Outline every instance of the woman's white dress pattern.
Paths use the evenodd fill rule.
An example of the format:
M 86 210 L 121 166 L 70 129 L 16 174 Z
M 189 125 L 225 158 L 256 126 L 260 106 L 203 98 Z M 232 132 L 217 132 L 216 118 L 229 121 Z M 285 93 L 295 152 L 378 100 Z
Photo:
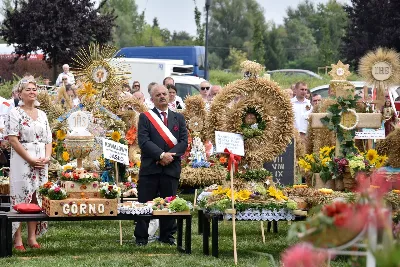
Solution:
M 52 135 L 46 114 L 42 111 L 38 109 L 38 118 L 34 121 L 21 107 L 14 107 L 10 112 L 5 128 L 7 136 L 17 136 L 20 142 L 32 158 L 45 158 L 45 145 L 52 142 Z M 48 166 L 42 169 L 34 168 L 17 153 L 11 148 L 10 165 L 10 193 L 12 206 L 22 203 L 30 203 L 35 192 L 39 206 L 41 206 L 41 199 L 37 192 L 40 186 L 44 184 L 48 181 Z M 38 223 L 36 234 L 43 234 L 47 228 L 47 222 Z M 20 223 L 13 223 L 13 236 L 18 228 Z

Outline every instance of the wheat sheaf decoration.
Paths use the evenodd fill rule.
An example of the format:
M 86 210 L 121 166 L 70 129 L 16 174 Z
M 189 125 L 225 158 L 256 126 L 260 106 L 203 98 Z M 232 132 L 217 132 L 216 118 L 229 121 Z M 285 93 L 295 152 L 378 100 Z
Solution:
M 242 160 L 243 164 L 247 164 L 249 168 L 262 168 L 264 162 L 270 161 L 283 152 L 294 136 L 294 116 L 290 100 L 280 88 L 278 84 L 272 81 L 252 75 L 252 76 L 228 84 L 223 89 L 214 99 L 211 105 L 206 122 L 206 134 L 208 139 L 214 142 L 215 138 L 215 131 L 221 131 L 238 133 L 244 135 L 245 151 L 245 156 Z M 247 61 L 241 65 L 246 66 L 249 73 L 257 73 L 263 69 L 261 65 L 252 61 Z
M 400 55 L 396 51 L 392 49 L 383 48 L 379 48 L 374 51 L 369 52 L 365 56 L 360 59 L 359 66 L 359 73 L 368 83 L 373 85 L 374 87 L 378 89 L 377 96 L 377 100 L 383 102 L 385 99 L 385 92 L 390 85 L 396 84 L 400 82 Z

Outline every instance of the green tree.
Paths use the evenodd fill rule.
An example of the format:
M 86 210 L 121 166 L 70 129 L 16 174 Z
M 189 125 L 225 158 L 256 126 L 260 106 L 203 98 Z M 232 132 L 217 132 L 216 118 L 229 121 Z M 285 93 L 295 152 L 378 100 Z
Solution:
M 354 66 L 358 66 L 358 62 L 361 57 L 365 55 L 368 51 L 376 49 L 378 47 L 382 47 L 393 48 L 400 52 L 400 31 L 399 27 L 400 15 L 400 1 L 380 0 L 352 0 L 350 5 L 345 6 L 345 11 L 347 12 L 349 19 L 349 23 L 347 29 L 347 33 L 344 39 L 344 44 L 342 48 L 343 55 L 346 57 L 346 62 Z
M 197 7 L 196 2 L 195 0 L 194 1 L 195 6 L 194 13 L 195 20 L 196 26 L 196 31 L 197 35 L 195 41 L 196 45 L 198 45 L 203 46 L 205 43 L 205 23 L 201 23 L 201 16 L 202 14 Z
M 115 25 L 116 25 L 113 29 L 113 43 L 116 47 L 120 48 L 134 45 L 134 41 L 133 37 L 137 32 L 139 25 L 141 22 L 141 18 L 138 13 L 137 6 L 134 0 L 110 0 L 102 7 L 102 12 L 106 13 L 112 11 L 110 10 L 115 10 L 115 14 L 117 17 L 115 21 Z
M 221 58 L 220 59 L 216 53 L 210 53 L 208 57 L 209 65 L 210 69 L 215 70 L 223 69 L 222 68 L 223 64 L 223 60 Z
M 49 64 L 54 66 L 69 62 L 79 49 L 90 44 L 91 42 L 106 43 L 112 40 L 112 29 L 114 26 L 115 15 L 111 12 L 101 15 L 100 10 L 106 2 L 106 0 L 101 1 L 99 8 L 94 8 L 94 2 L 90 0 L 71 1 L 69 0 L 28 0 L 24 1 L 19 1 L 17 8 L 12 11 L 7 11 L 5 18 L 0 27 L 0 36 L 9 44 L 17 44 L 16 49 L 16 53 L 20 55 L 27 55 L 33 51 L 42 50 L 46 60 Z M 55 79 L 56 73 L 53 73 Z M 55 72 L 57 68 L 53 68 Z
M 265 50 L 265 63 L 266 69 L 272 70 L 279 69 L 283 68 L 286 63 L 286 57 L 284 48 L 282 42 L 283 39 L 286 38 L 286 32 L 283 26 L 276 27 L 273 23 L 270 30 L 266 32 L 264 40 Z
M 220 58 L 224 59 L 224 66 L 228 67 L 230 64 L 227 59 L 230 53 L 230 48 L 244 49 L 244 44 L 249 41 L 250 45 L 245 47 L 252 47 L 251 43 L 254 31 L 254 26 L 256 21 L 260 22 L 261 27 L 265 29 L 265 21 L 262 9 L 256 0 L 214 0 L 211 6 L 209 32 L 210 30 L 210 52 L 215 52 Z M 251 51 L 249 51 L 249 57 L 252 58 Z
M 246 53 L 235 48 L 230 48 L 229 53 L 229 57 L 228 55 L 227 61 L 232 72 L 239 72 L 240 70 L 240 65 L 243 61 L 247 60 L 247 53 Z
M 264 34 L 263 29 L 261 25 L 261 22 L 257 20 L 254 25 L 254 31 L 252 41 L 252 46 L 253 51 L 252 55 L 252 59 L 259 63 L 263 65 L 265 65 L 265 53 L 264 38 Z
M 178 32 L 174 31 L 171 38 L 169 45 L 178 46 L 191 46 L 196 44 L 196 41 L 192 40 L 194 39 L 190 34 L 185 31 L 182 31 Z

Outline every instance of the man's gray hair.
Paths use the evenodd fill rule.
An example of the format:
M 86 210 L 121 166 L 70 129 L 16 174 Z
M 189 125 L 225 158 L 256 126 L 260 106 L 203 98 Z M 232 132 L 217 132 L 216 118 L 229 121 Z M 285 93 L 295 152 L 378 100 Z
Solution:
M 69 65 L 68 64 L 64 64 L 62 67 L 62 68 L 66 67 L 69 68 Z
M 160 87 L 164 88 L 168 91 L 166 87 L 165 86 L 160 84 L 155 84 L 157 85 L 154 85 L 151 89 L 149 93 L 152 99 L 154 91 L 154 90 Z

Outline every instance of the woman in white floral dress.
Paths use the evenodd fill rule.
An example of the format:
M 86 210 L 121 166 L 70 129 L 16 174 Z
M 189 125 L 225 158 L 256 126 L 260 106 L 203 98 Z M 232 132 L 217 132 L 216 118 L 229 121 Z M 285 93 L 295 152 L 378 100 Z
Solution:
M 52 149 L 51 145 L 52 137 L 51 131 L 46 114 L 42 111 L 34 107 L 39 105 L 37 98 L 37 88 L 35 80 L 21 80 L 18 91 L 20 99 L 19 106 L 11 109 L 8 120 L 6 124 L 6 132 L 9 141 L 12 148 L 10 162 L 10 188 L 11 202 L 12 206 L 22 203 L 36 203 L 41 205 L 41 200 L 37 195 L 37 189 L 48 181 L 48 165 L 50 158 Z M 41 248 L 36 239 L 36 234 L 41 234 L 47 229 L 47 223 L 28 222 L 28 236 L 27 245 L 33 248 Z M 13 223 L 14 247 L 18 250 L 25 251 L 23 244 L 21 234 L 21 227 L 20 223 Z

